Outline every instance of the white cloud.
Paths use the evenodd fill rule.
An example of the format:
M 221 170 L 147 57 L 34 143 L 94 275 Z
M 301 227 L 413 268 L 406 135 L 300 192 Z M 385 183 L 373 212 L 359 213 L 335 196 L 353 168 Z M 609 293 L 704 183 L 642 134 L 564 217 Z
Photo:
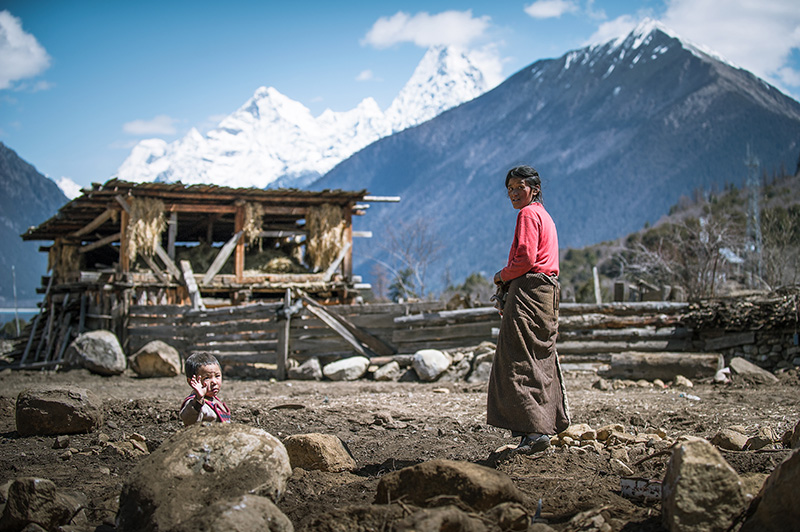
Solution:
M 585 41 L 584 45 L 603 43 L 627 34 L 634 29 L 640 20 L 631 15 L 623 15 L 615 19 L 601 23 L 596 31 Z
M 166 115 L 159 115 L 150 120 L 136 120 L 123 124 L 123 131 L 130 134 L 137 135 L 172 135 L 176 133 L 176 129 L 174 125 L 177 120 Z
M 791 53 L 800 49 L 800 8 L 796 0 L 729 0 L 722 2 L 718 0 L 668 0 L 666 11 L 661 21 L 682 37 L 712 49 L 734 63 L 768 80 L 790 83 L 799 75 L 796 69 L 789 66 Z
M 566 13 L 573 13 L 577 11 L 578 7 L 574 1 L 566 0 L 538 0 L 524 7 L 524 11 L 530 16 L 537 19 L 557 18 Z
M 483 36 L 489 25 L 489 16 L 473 17 L 471 10 L 465 11 L 447 11 L 432 15 L 423 11 L 412 16 L 401 11 L 390 17 L 381 17 L 373 25 L 361 42 L 366 45 L 370 45 L 376 48 L 386 48 L 402 42 L 410 42 L 425 48 L 436 45 L 457 46 L 466 47 L 473 41 Z
M 50 64 L 50 57 L 34 36 L 24 31 L 19 18 L 15 17 L 7 10 L 2 10 L 0 14 L 0 89 L 7 89 L 16 81 L 38 75 L 48 68 Z
M 374 79 L 374 75 L 372 71 L 368 69 L 361 72 L 360 72 L 356 78 L 355 77 L 356 81 L 369 81 Z

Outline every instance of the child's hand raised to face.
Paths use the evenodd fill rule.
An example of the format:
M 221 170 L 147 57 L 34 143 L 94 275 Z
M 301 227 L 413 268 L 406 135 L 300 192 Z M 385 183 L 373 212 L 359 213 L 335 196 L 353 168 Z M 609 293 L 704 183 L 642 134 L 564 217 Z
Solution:
M 207 385 L 196 375 L 191 377 L 189 383 L 190 387 L 194 390 L 196 400 L 199 402 L 203 400 L 205 396 L 208 391 Z

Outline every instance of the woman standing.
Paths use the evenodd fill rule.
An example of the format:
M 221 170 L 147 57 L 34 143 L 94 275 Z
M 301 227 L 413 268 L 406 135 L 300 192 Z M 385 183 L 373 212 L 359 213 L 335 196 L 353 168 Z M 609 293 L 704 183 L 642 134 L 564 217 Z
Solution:
M 556 349 L 560 289 L 558 281 L 559 266 L 557 234 L 554 222 L 542 204 L 541 181 L 537 171 L 529 166 L 518 166 L 509 171 L 505 180 L 509 197 L 514 208 L 519 210 L 514 237 L 507 265 L 494 275 L 494 282 L 507 289 L 498 341 L 488 388 L 487 422 L 491 425 L 512 430 L 513 437 L 522 437 L 517 451 L 531 453 L 545 450 L 550 444 L 550 436 L 565 430 L 570 424 L 565 391 Z

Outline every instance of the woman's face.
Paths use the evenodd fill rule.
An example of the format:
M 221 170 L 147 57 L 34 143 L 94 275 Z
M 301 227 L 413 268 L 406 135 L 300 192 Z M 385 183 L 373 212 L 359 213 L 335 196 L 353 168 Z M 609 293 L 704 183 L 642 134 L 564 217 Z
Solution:
M 509 180 L 507 189 L 508 191 L 508 195 L 515 209 L 520 209 L 530 204 L 533 198 L 538 194 L 539 190 L 538 186 L 531 187 L 525 183 L 523 178 L 514 177 Z

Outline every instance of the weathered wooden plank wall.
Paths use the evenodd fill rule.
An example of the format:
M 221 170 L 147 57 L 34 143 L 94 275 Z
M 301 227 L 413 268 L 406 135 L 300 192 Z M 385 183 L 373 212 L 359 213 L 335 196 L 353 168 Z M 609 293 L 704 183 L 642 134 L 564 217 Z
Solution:
M 133 353 L 151 340 L 159 339 L 175 347 L 185 356 L 196 350 L 211 351 L 226 363 L 276 364 L 279 350 L 279 332 L 282 322 L 277 313 L 283 303 L 271 303 L 203 310 L 177 306 L 131 306 L 127 332 L 129 352 Z M 631 352 L 691 351 L 691 334 L 680 322 L 680 315 L 686 305 L 655 303 L 613 304 L 598 305 L 562 305 L 558 349 L 561 356 L 575 360 L 602 359 L 607 353 Z M 343 317 L 362 330 L 380 339 L 400 354 L 412 353 L 423 348 L 443 349 L 474 346 L 484 341 L 494 341 L 500 324 L 499 314 L 491 307 L 447 311 L 439 301 L 425 303 L 327 306 L 325 310 Z M 354 354 L 354 348 L 318 318 L 304 309 L 290 319 L 290 356 L 301 361 L 316 356 L 329 360 Z

